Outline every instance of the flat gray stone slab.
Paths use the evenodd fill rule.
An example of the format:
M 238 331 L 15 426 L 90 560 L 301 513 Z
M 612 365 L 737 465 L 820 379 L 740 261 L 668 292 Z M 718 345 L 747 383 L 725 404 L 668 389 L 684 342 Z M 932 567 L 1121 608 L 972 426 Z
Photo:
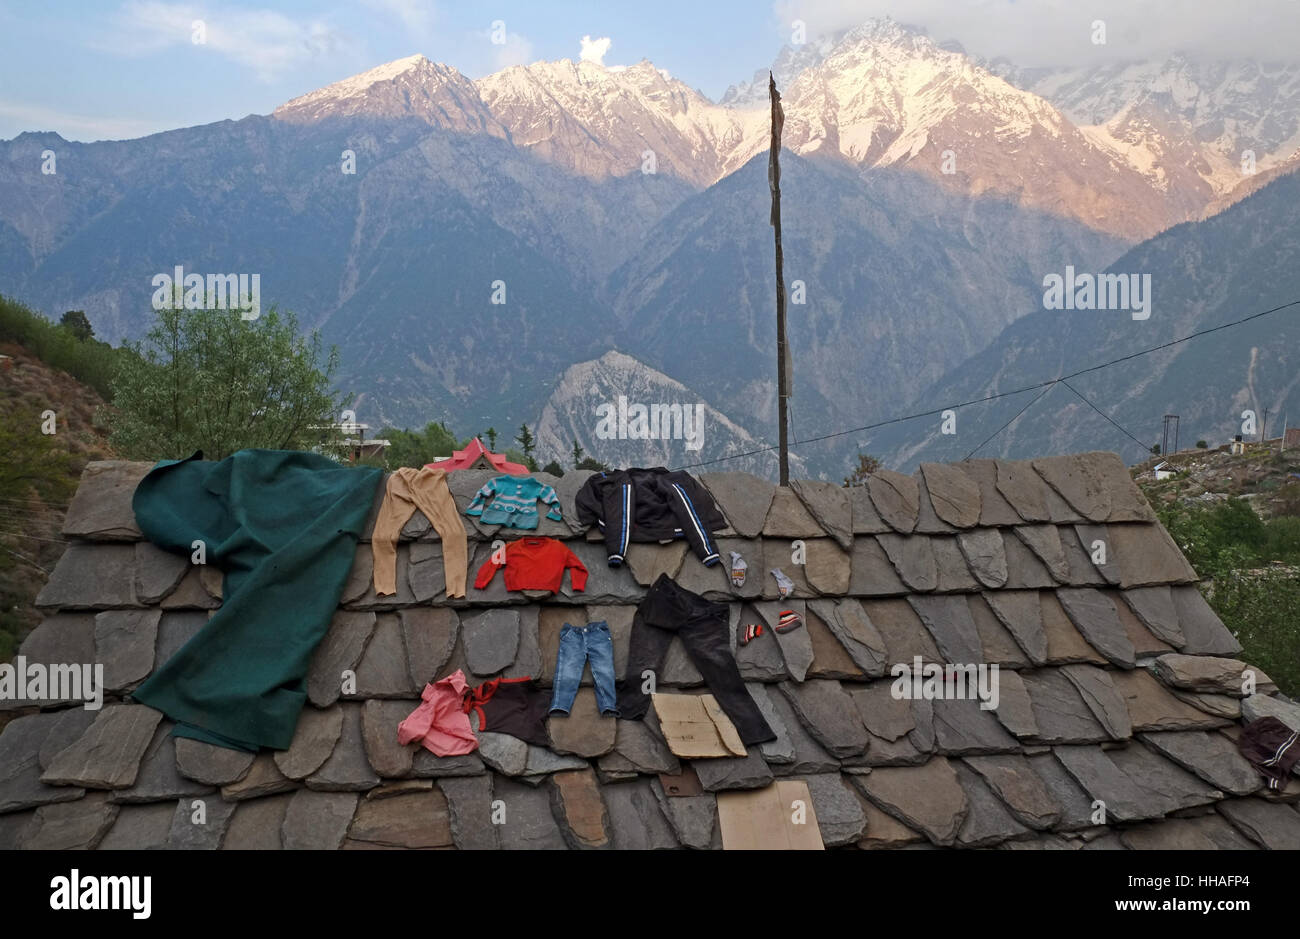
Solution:
M 183 776 L 194 781 L 212 786 L 223 786 L 236 782 L 244 777 L 252 766 L 256 754 L 215 746 L 205 742 L 178 736 L 174 741 L 174 747 L 177 771 Z
M 848 591 L 851 580 L 851 556 L 848 549 L 841 547 L 833 538 L 810 538 L 805 541 L 805 563 L 802 569 L 811 590 L 824 595 L 843 595 Z
M 150 804 L 122 806 L 112 827 L 99 843 L 98 850 L 145 850 L 166 848 L 176 810 L 174 802 L 158 802 Z
M 1060 818 L 1052 827 L 1058 831 L 1075 831 L 1094 827 L 1092 798 L 1075 780 L 1050 751 L 1025 757 L 1032 769 L 1040 777 L 1051 796 L 1061 808 Z
M 239 781 L 222 788 L 221 793 L 222 798 L 229 802 L 243 801 L 295 790 L 298 784 L 283 775 L 276 767 L 271 752 L 262 752 L 257 755 L 248 773 Z
M 333 752 L 339 740 L 343 724 L 343 712 L 341 704 L 322 710 L 306 705 L 300 714 L 294 737 L 288 750 L 275 753 L 274 759 L 281 772 L 291 779 L 303 779 L 319 770 Z
M 913 592 L 930 592 L 939 587 L 939 573 L 929 537 L 921 535 L 884 534 L 876 536 L 876 540 L 885 551 L 903 583 Z
M 1248 795 L 1262 788 L 1262 776 L 1240 753 L 1235 745 L 1221 734 L 1203 731 L 1170 732 L 1141 734 L 1141 741 L 1182 768 L 1195 774 L 1217 789 L 1238 796 Z
M 984 528 L 958 534 L 957 541 L 971 571 L 985 588 L 999 589 L 1006 584 L 1008 577 L 1007 559 L 1003 544 L 1003 536 L 997 529 Z
M 839 759 L 858 757 L 868 748 L 869 738 L 852 699 L 841 687 L 839 682 L 826 680 L 810 680 L 803 683 L 782 682 L 779 686 L 807 731 L 833 756 Z
M 969 812 L 958 834 L 958 843 L 967 847 L 987 847 L 1014 839 L 1023 839 L 1031 836 L 1031 830 L 1016 819 L 1011 811 L 983 780 L 981 776 L 967 766 L 958 763 L 954 767 L 960 784 L 966 796 L 969 807 Z
M 934 560 L 937 577 L 936 591 L 942 593 L 967 593 L 979 590 L 981 586 L 972 573 L 954 535 L 936 535 L 929 538 L 929 544 Z
M 1043 830 L 1052 828 L 1061 817 L 1062 807 L 1025 757 L 1018 754 L 968 756 L 965 761 L 1003 802 L 1011 813 L 1020 823 L 1034 829 Z
M 617 731 L 617 719 L 610 716 L 602 716 L 597 705 L 594 689 L 585 687 L 579 689 L 569 716 L 556 715 L 548 718 L 547 724 L 553 750 L 561 754 L 570 754 L 585 758 L 594 758 L 610 752 L 614 749 Z
M 766 685 L 760 682 L 747 682 L 746 687 L 772 731 L 777 735 L 777 739 L 759 745 L 760 753 L 769 764 L 788 764 L 795 762 L 796 750 L 788 726 L 779 713 L 773 698 L 781 695 L 769 691 Z
M 970 459 L 952 466 L 965 473 L 978 486 L 980 501 L 979 525 L 989 527 L 1009 527 L 1021 524 L 1023 519 L 997 488 L 997 461 L 990 459 Z
M 858 795 L 843 779 L 840 773 L 834 772 L 793 777 L 807 784 L 824 846 L 829 848 L 856 843 L 866 831 L 867 819 Z
M 917 655 L 925 661 L 941 661 L 942 657 L 931 635 L 906 599 L 899 598 L 860 601 L 863 611 L 884 640 L 888 649 L 888 663 L 910 663 Z
M 355 792 L 333 792 L 299 789 L 290 799 L 281 828 L 281 842 L 286 850 L 335 850 L 342 845 L 359 801 L 359 794 Z
M 951 596 L 912 596 L 907 599 L 923 624 L 933 637 L 945 662 L 959 665 L 976 664 L 983 662 L 983 652 L 977 629 L 964 596 L 955 595 Z
M 1056 582 L 1069 584 L 1070 568 L 1059 530 L 1055 525 L 1046 524 L 1042 525 L 1021 525 L 1014 528 L 1015 535 L 1037 558 Z
M 550 795 L 546 788 L 534 788 L 504 777 L 496 777 L 493 781 L 493 796 L 504 804 L 505 822 L 498 826 L 501 846 L 505 850 L 564 850 L 567 845 L 552 811 Z
M 740 537 L 755 538 L 761 533 L 777 488 L 770 483 L 748 473 L 739 472 L 701 473 L 698 478 L 709 490 L 732 528 Z
M 626 554 L 626 562 L 635 580 L 643 587 L 650 587 L 660 575 L 666 574 L 671 578 L 675 578 L 683 563 L 687 550 L 687 544 L 683 541 L 677 541 L 666 545 L 660 544 L 634 543 L 630 545 Z M 729 564 L 730 558 L 724 553 L 724 562 Z
M 1004 538 L 1004 550 L 1007 556 L 1008 579 L 1004 589 L 1013 590 L 1052 588 L 1062 582 L 1069 583 L 1068 567 L 1065 576 L 1059 581 L 1055 579 L 1043 562 L 1019 537 L 1008 534 Z
M 601 768 L 610 771 L 630 771 L 641 774 L 656 775 L 661 773 L 675 775 L 681 772 L 681 766 L 664 741 L 651 730 L 644 721 L 631 721 L 617 720 L 615 749 L 601 759 Z
M 1181 701 L 1143 668 L 1131 671 L 1111 671 L 1110 676 L 1117 690 L 1125 697 L 1134 732 L 1212 729 L 1223 726 L 1228 722 Z
M 880 516 L 872 502 L 869 490 L 865 484 L 850 487 L 846 490 L 850 499 L 852 519 L 852 529 L 854 534 L 875 534 L 888 532 L 893 530 Z
M 371 767 L 377 775 L 386 779 L 400 779 L 412 775 L 414 755 L 421 744 L 415 743 L 403 746 L 398 741 L 398 726 L 418 705 L 411 701 L 371 699 L 365 702 L 362 708 L 362 734 L 367 759 Z
M 676 833 L 660 808 L 649 779 L 638 779 L 637 782 L 604 787 L 602 794 L 610 816 L 611 845 L 617 851 L 658 851 L 678 847 Z
M 417 602 L 424 603 L 437 599 L 445 600 L 446 584 L 442 549 L 440 544 L 422 541 L 410 544 L 408 550 L 408 561 L 406 575 L 408 588 Z M 467 571 L 469 582 L 473 579 L 476 570 Z
M 209 617 L 204 611 L 164 611 L 158 623 L 157 646 L 155 652 L 155 669 L 163 665 L 207 624 Z
M 94 634 L 96 655 L 95 662 L 104 664 L 103 679 L 107 691 L 121 691 L 132 687 L 149 675 L 153 668 L 157 633 L 161 609 L 104 611 L 96 615 Z
M 875 768 L 869 775 L 852 777 L 852 781 L 873 804 L 909 827 L 923 833 L 935 844 L 949 846 L 953 844 L 970 810 L 967 798 L 954 769 L 946 758 L 937 756 L 920 766 Z
M 410 677 L 402 633 L 397 614 L 385 612 L 378 614 L 373 633 L 356 668 L 356 693 L 345 697 L 370 698 L 412 698 L 419 692 Z
M 1269 802 L 1256 797 L 1221 802 L 1217 808 L 1231 823 L 1254 841 L 1271 850 L 1300 850 L 1300 814 L 1286 804 Z
M 1212 804 L 1224 797 L 1222 792 L 1163 756 L 1156 749 L 1134 743 L 1129 746 L 1106 751 L 1112 762 L 1142 787 L 1159 795 L 1166 803 L 1168 812 Z
M 379 785 L 380 779 L 367 761 L 362 724 L 362 705 L 349 703 L 340 705 L 343 717 L 339 738 L 329 757 L 316 772 L 307 777 L 305 781 L 309 788 L 324 791 L 364 791 Z
M 841 763 L 810 735 L 786 697 L 771 685 L 764 686 L 752 683 L 748 686 L 753 690 L 756 701 L 767 717 L 759 691 L 760 687 L 777 721 L 771 725 L 779 738 L 770 745 L 780 747 L 779 760 L 769 756 L 768 743 L 760 746 L 759 751 L 777 775 L 810 774 L 838 771 Z
M 416 849 L 450 847 L 453 843 L 446 797 L 437 788 L 408 792 L 379 800 L 363 800 L 358 806 L 348 833 L 348 845 Z
M 493 778 L 489 773 L 480 776 L 442 779 L 438 784 L 447 801 L 451 834 L 456 847 L 462 850 L 494 850 L 500 848 L 499 826 L 492 823 Z
M 1132 736 L 1132 726 L 1126 700 L 1115 687 L 1108 671 L 1084 664 L 1062 666 L 1059 670 L 1074 686 L 1094 717 L 1114 740 L 1123 740 Z
M 477 752 L 462 755 L 439 757 L 421 746 L 415 749 L 412 772 L 415 777 L 440 779 L 444 777 L 455 777 L 479 775 L 486 772 L 485 765 Z
M 790 677 L 780 646 L 773 636 L 769 635 L 771 631 L 764 618 L 752 604 L 744 604 L 732 618 L 731 642 L 741 677 L 747 681 L 776 681 Z M 764 634 L 745 645 L 739 645 L 737 638 L 739 628 L 751 624 L 764 625 Z
M 336 703 L 341 694 L 345 671 L 355 672 L 374 631 L 377 620 L 375 612 L 337 610 L 325 637 L 315 649 L 306 680 L 309 701 L 320 709 Z
M 751 789 L 762 788 L 770 784 L 774 777 L 771 769 L 761 756 L 757 748 L 750 748 L 745 757 L 730 757 L 694 760 L 690 764 L 695 771 L 704 790 L 711 792 L 738 789 Z
M 1292 730 L 1300 731 L 1300 705 L 1286 702 L 1279 698 L 1257 693 L 1242 700 L 1242 716 L 1247 721 L 1253 721 L 1265 716 L 1275 717 Z
M 18 686 L 15 660 L 14 686 L 0 702 L 0 711 L 11 711 L 33 706 L 46 707 L 67 703 L 84 704 L 89 696 L 85 666 L 95 664 L 94 637 L 94 617 L 89 614 L 56 614 L 45 619 L 21 643 L 18 654 L 24 660 L 27 679 L 20 690 Z
M 611 840 L 609 816 L 596 775 L 589 769 L 558 773 L 550 776 L 550 790 L 553 812 L 569 847 L 573 849 L 591 849 L 608 847 Z
M 155 604 L 168 595 L 177 587 L 191 566 L 187 555 L 166 551 L 147 541 L 140 541 L 135 544 L 135 567 L 136 573 L 135 590 L 136 598 L 143 604 Z
M 1155 523 L 1115 523 L 1107 526 L 1109 536 L 1108 547 L 1108 559 L 1119 566 L 1119 586 L 1127 588 L 1173 583 L 1195 583 L 1199 577 L 1163 527 Z
M 909 589 L 899 577 L 893 563 L 879 542 L 873 537 L 856 537 L 850 559 L 851 573 L 848 593 L 853 596 L 896 596 L 908 593 Z
M 47 719 L 49 731 L 39 745 L 39 762 L 42 770 L 47 769 L 57 755 L 80 740 L 103 711 L 97 710 L 89 710 L 82 706 L 73 706 L 62 710 L 43 712 L 42 716 Z
M 90 793 L 78 801 L 45 805 L 38 807 L 21 836 L 20 848 L 26 850 L 90 850 L 96 848 L 115 822 L 120 808 L 109 802 L 107 793 Z
M 771 601 L 755 603 L 755 607 L 767 625 L 767 629 L 780 650 L 788 672 L 795 681 L 802 682 L 806 677 L 813 660 L 813 650 L 806 623 L 784 633 L 777 633 L 774 627 L 780 620 L 781 611 L 790 609 L 806 620 L 806 607 L 804 601 L 791 598 L 785 601 L 775 602 Z
M 1180 649 L 1187 643 L 1179 621 L 1179 613 L 1174 605 L 1172 593 L 1169 586 L 1158 586 L 1132 589 L 1123 591 L 1120 595 L 1141 622 L 1157 637 L 1175 648 Z
M 1043 628 L 1040 597 L 1037 591 L 999 591 L 985 593 L 983 597 L 999 620 L 1011 634 L 1030 662 L 1035 665 L 1044 665 L 1048 658 L 1047 638 Z
M 528 745 L 524 740 L 508 735 L 489 732 L 478 732 L 479 745 L 478 754 L 488 767 L 495 771 L 511 777 L 523 775 L 526 769 Z
M 134 784 L 128 788 L 116 790 L 112 795 L 112 801 L 119 803 L 145 803 L 174 800 L 190 796 L 202 796 L 213 792 L 212 786 L 185 778 L 178 772 L 175 745 L 178 738 L 171 736 L 172 722 L 164 720 L 158 724 L 141 760 Z
M 63 717 L 56 713 L 40 713 L 17 718 L 9 722 L 0 733 L 0 812 L 8 813 L 52 803 L 78 800 L 85 794 L 82 788 L 50 786 L 41 781 L 42 767 L 38 757 L 44 742 L 61 721 Z
M 93 461 L 86 466 L 67 512 L 62 530 L 64 536 L 95 541 L 135 541 L 143 537 L 136 523 L 131 498 L 139 482 L 152 467 L 152 463 L 121 461 Z
M 820 615 L 811 601 L 808 605 L 803 627 L 808 631 L 813 657 L 807 675 L 814 678 L 843 679 L 858 681 L 865 680 L 867 674 L 851 657 L 845 646 L 827 625 L 826 618 L 836 616 L 833 603 L 829 611 L 822 606 Z M 869 623 L 859 604 L 850 600 L 863 621 Z M 881 639 L 882 657 L 885 653 L 883 639 Z
M 1192 691 L 1224 694 L 1243 697 L 1248 682 L 1252 682 L 1257 693 L 1268 694 L 1276 690 L 1276 685 L 1264 672 L 1240 660 L 1226 657 L 1189 655 L 1170 653 L 1157 657 L 1152 667 L 1154 674 L 1167 685 Z
M 981 643 L 983 661 L 989 665 L 997 664 L 1003 668 L 1018 669 L 1027 669 L 1032 665 L 1015 639 L 980 595 L 971 593 L 966 595 L 966 600 Z
M 882 469 L 868 477 L 867 488 L 877 513 L 894 531 L 906 534 L 911 533 L 916 526 L 919 509 L 919 485 L 916 478 L 892 471 Z
M 826 533 L 792 488 L 777 486 L 762 531 L 763 536 L 781 539 L 797 539 L 823 537 Z
M 518 609 L 491 609 L 486 611 L 467 613 L 462 618 L 462 632 L 467 661 L 472 671 L 478 675 L 491 675 L 504 669 L 512 663 L 518 650 L 520 621 Z
M 1034 469 L 1030 461 L 1011 461 L 997 460 L 996 465 L 996 485 L 999 492 L 1025 522 L 1044 522 L 1053 521 L 1047 502 L 1047 485 Z
M 830 536 L 846 551 L 852 547 L 853 535 L 852 510 L 848 490 L 829 482 L 812 480 L 791 480 L 791 489 L 814 519 L 819 528 Z
M 1032 703 L 1022 675 L 1018 672 L 1008 669 L 999 669 L 999 693 L 997 706 L 992 712 L 1009 732 L 1018 738 L 1037 738 L 1040 732 L 1034 713 Z
M 144 606 L 135 597 L 135 548 L 129 544 L 95 545 L 72 543 L 66 549 L 33 604 L 39 608 L 56 608 L 64 610 L 117 609 Z
M 1034 720 L 1038 728 L 1037 740 L 1048 744 L 1070 744 L 1095 743 L 1113 739 L 1106 729 L 1099 723 L 1073 683 L 1058 669 L 1044 669 L 1021 676 L 1030 698 Z
M 1196 587 L 1192 586 L 1176 586 L 1171 589 L 1171 595 L 1185 639 L 1179 650 L 1185 653 L 1200 655 L 1234 656 L 1242 651 L 1241 645 L 1217 616 Z
M 1032 465 L 1039 474 L 1079 515 L 1088 520 L 1102 522 L 1110 516 L 1111 502 L 1106 476 L 1097 470 L 1095 457 L 1101 454 L 1073 454 L 1066 456 L 1048 457 L 1031 460 Z
M 47 784 L 112 789 L 128 788 L 135 782 L 141 760 L 162 717 L 161 712 L 139 705 L 110 705 L 102 710 L 96 720 L 80 739 L 56 755 L 40 778 Z
M 220 848 L 231 819 L 237 807 L 236 803 L 223 801 L 220 797 L 197 797 L 177 801 L 167 841 L 168 850 L 216 850 Z
M 222 850 L 283 850 L 281 833 L 288 808 L 295 795 L 286 793 L 246 801 L 239 804 L 227 825 L 226 833 L 221 846 Z
M 1161 794 L 1145 788 L 1120 769 L 1107 753 L 1097 746 L 1056 746 L 1052 752 L 1071 776 L 1093 799 L 1104 804 L 1107 821 L 1132 821 L 1161 816 L 1171 809 L 1169 801 Z
M 992 710 L 985 710 L 980 707 L 981 701 L 972 699 L 937 699 L 932 702 L 935 735 L 940 751 L 951 756 L 956 755 L 1019 752 L 1020 746 L 1016 739 L 1004 729 Z
M 659 802 L 660 809 L 671 826 L 676 838 L 684 847 L 701 850 L 713 847 L 720 847 L 720 834 L 717 828 L 716 796 L 711 793 L 696 796 L 670 797 L 665 794 L 659 780 L 655 779 L 651 783 L 652 789 Z
M 608 556 L 604 545 L 573 541 L 565 544 L 587 568 L 589 576 L 583 592 L 573 590 L 569 574 L 565 576 L 560 595 L 571 602 L 599 604 L 636 604 L 645 593 L 645 589 L 639 585 L 626 564 L 613 568 L 608 566 Z M 697 565 L 699 559 L 691 557 L 684 560 L 683 569 L 694 560 Z
M 945 523 L 959 529 L 973 528 L 980 523 L 981 503 L 980 488 L 976 482 L 956 466 L 936 463 L 922 463 L 920 467 L 935 513 Z

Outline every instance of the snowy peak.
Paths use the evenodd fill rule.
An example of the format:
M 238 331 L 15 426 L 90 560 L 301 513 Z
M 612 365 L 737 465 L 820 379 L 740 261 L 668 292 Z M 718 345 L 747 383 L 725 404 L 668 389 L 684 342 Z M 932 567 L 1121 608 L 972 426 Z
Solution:
M 473 83 L 453 67 L 433 62 L 418 54 L 390 62 L 296 98 L 273 111 L 274 118 L 294 122 L 311 122 L 331 118 L 361 116 L 381 118 L 416 117 L 436 126 L 462 132 L 483 133 L 504 138 L 505 133 L 481 100 Z
M 728 172 L 727 156 L 742 141 L 756 135 L 763 116 L 721 107 L 646 60 L 630 66 L 606 66 L 595 62 L 563 60 L 511 67 L 478 80 L 477 87 L 484 103 L 507 130 L 515 144 L 590 178 L 622 177 L 637 172 L 666 172 L 704 188 Z

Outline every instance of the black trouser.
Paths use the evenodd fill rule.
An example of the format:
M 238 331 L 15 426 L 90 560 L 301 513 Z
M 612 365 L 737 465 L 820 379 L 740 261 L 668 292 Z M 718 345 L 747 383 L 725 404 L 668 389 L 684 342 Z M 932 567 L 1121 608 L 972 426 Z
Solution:
M 629 720 L 642 720 L 650 704 L 650 697 L 642 691 L 645 671 L 653 672 L 658 679 L 674 636 L 680 636 L 687 653 L 719 705 L 734 724 L 742 741 L 748 746 L 775 740 L 776 736 L 746 689 L 730 646 L 728 608 L 726 604 L 711 602 L 679 586 L 666 574 L 662 574 L 637 607 L 631 631 L 627 669 L 619 688 L 618 701 L 621 718 Z

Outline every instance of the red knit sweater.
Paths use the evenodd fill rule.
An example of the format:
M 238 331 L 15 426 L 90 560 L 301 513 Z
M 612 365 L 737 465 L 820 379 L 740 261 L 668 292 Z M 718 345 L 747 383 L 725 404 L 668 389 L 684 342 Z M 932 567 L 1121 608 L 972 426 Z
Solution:
M 561 588 L 565 569 L 569 569 L 572 586 L 575 591 L 583 591 L 589 573 L 579 559 L 559 541 L 546 537 L 525 537 L 509 543 L 505 546 L 504 566 L 491 559 L 481 566 L 475 580 L 475 587 L 482 590 L 488 586 L 501 566 L 505 567 L 505 584 L 508 591 L 531 589 L 558 592 Z

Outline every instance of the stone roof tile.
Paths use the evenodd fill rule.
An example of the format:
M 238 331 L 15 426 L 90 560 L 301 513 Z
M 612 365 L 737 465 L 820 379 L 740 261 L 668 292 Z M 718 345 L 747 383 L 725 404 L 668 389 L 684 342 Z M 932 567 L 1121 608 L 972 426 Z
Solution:
M 136 486 L 152 467 L 151 462 L 98 461 L 87 464 L 67 512 L 61 534 L 70 537 L 101 541 L 135 541 L 142 537 L 135 520 L 132 501 Z
M 877 767 L 867 776 L 852 776 L 852 781 L 873 804 L 909 827 L 921 831 L 935 844 L 945 846 L 954 844 L 970 810 L 969 802 L 953 767 L 945 757 L 937 756 L 919 767 Z
M 991 846 L 1010 840 L 1019 840 L 1033 836 L 1031 830 L 1020 822 L 976 772 L 961 763 L 955 763 L 954 767 L 960 784 L 966 796 L 969 811 L 956 839 L 961 846 L 974 848 Z
M 698 478 L 711 493 L 732 528 L 740 537 L 754 538 L 761 534 L 778 487 L 749 473 L 737 472 L 701 473 Z
M 878 514 L 894 531 L 909 534 L 913 531 L 916 525 L 919 508 L 919 489 L 917 478 L 892 471 L 882 469 L 868 477 L 867 486 L 871 500 Z
M 899 596 L 907 593 L 908 589 L 899 577 L 893 564 L 875 537 L 856 537 L 851 556 L 851 575 L 847 593 L 854 597 Z
M 886 533 L 893 530 L 881 517 L 872 501 L 869 489 L 865 484 L 852 486 L 847 489 L 851 506 L 852 530 L 854 535 Z
M 980 524 L 982 502 L 980 486 L 958 466 L 938 463 L 922 463 L 920 468 L 933 508 L 939 519 L 948 525 L 961 529 L 972 528 Z

